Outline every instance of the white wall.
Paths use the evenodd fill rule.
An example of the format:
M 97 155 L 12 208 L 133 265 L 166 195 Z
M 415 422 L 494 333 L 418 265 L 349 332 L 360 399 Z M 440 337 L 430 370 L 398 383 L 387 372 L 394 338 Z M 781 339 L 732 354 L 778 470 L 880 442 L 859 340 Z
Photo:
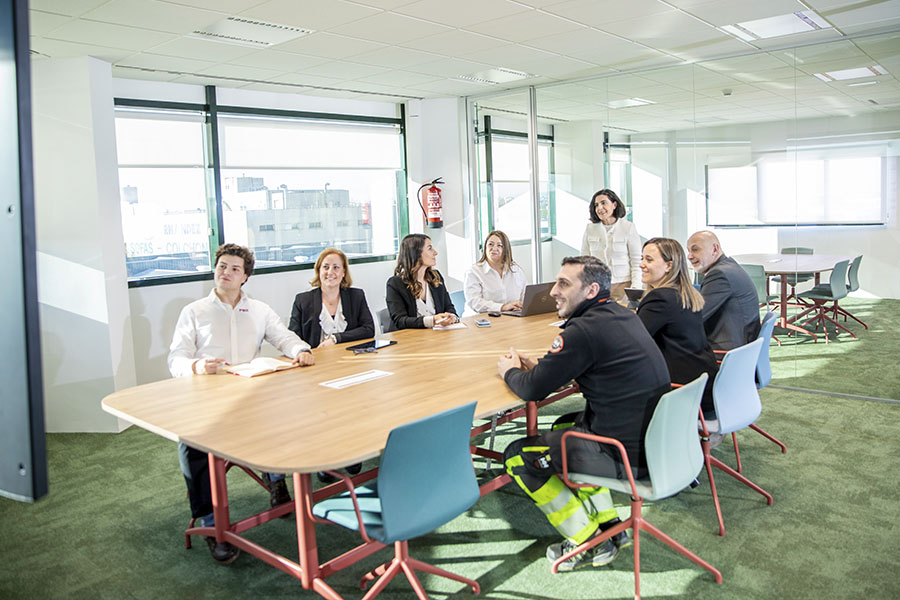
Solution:
M 114 391 L 136 384 L 119 199 L 110 66 L 93 58 L 36 60 L 32 69 L 36 225 L 38 241 L 38 289 L 41 322 L 46 428 L 52 432 L 79 431 L 119 431 L 125 424 L 101 410 L 100 399 Z

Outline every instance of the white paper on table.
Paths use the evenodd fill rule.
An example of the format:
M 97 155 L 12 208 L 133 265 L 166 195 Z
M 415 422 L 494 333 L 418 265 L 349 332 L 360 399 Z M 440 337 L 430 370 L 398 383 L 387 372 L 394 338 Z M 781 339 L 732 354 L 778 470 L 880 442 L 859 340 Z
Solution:
M 549 326 L 554 327 L 561 327 L 566 321 L 566 319 L 561 319 L 563 320 L 556 321 L 549 324 Z
M 393 375 L 393 373 L 380 370 L 370 370 L 358 374 L 352 375 L 329 381 L 320 383 L 321 386 L 328 387 L 334 389 L 341 389 L 374 380 L 380 378 Z
M 461 322 L 457 322 L 457 323 L 445 326 L 433 326 L 433 330 L 437 331 L 442 330 L 446 330 L 463 329 L 467 327 L 465 323 Z

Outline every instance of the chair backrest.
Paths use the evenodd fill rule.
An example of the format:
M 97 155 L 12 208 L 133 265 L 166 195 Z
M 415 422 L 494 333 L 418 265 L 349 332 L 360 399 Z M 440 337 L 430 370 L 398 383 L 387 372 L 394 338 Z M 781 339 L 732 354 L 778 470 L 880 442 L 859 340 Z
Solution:
M 476 403 L 472 402 L 395 428 L 390 432 L 380 463 L 377 486 L 381 504 L 383 525 L 386 539 L 390 541 L 407 540 L 427 533 L 457 517 L 474 504 L 480 496 L 470 452 L 470 436 Z
M 719 426 L 719 433 L 727 434 L 741 429 L 753 423 L 761 413 L 761 405 L 755 379 L 756 368 L 763 342 L 762 338 L 756 340 L 727 352 L 723 358 L 713 384 L 713 398 Z
M 450 297 L 455 309 L 458 316 L 462 316 L 465 310 L 465 296 L 463 290 L 459 290 L 454 292 L 450 293 Z
M 649 424 L 645 437 L 645 452 L 653 491 L 651 500 L 671 496 L 688 486 L 697 476 L 704 464 L 703 455 L 697 431 L 697 420 L 700 403 L 708 376 L 705 372 L 692 382 L 668 392 L 661 397 Z
M 381 329 L 382 333 L 387 333 L 395 330 L 394 329 L 390 316 L 389 310 L 385 308 L 378 311 L 377 314 L 378 319 Z
M 858 274 L 860 265 L 862 258 L 862 254 L 853 259 L 849 268 L 849 283 L 848 292 L 853 292 L 859 290 L 859 283 Z
M 756 289 L 759 303 L 764 304 L 767 302 L 768 292 L 767 288 L 768 284 L 764 266 L 752 264 L 741 264 L 740 266 L 743 268 L 753 282 Z
M 787 248 L 781 248 L 780 254 L 792 254 L 796 255 L 801 254 L 806 255 L 810 255 L 814 254 L 813 248 L 801 247 L 785 247 Z
M 832 270 L 829 283 L 830 284 L 832 299 L 837 300 L 846 297 L 848 293 L 847 285 L 849 261 L 845 260 L 837 262 Z
M 769 384 L 772 378 L 772 372 L 769 354 L 771 340 L 775 324 L 778 316 L 776 312 L 770 311 L 764 316 L 762 320 L 760 333 L 758 337 L 764 341 L 759 353 L 756 369 L 757 388 L 761 389 Z

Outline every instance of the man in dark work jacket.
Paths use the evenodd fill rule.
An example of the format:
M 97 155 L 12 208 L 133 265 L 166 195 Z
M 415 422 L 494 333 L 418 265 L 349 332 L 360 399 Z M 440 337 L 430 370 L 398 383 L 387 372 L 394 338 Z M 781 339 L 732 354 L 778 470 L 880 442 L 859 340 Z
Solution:
M 760 333 L 759 301 L 755 286 L 749 276 L 737 262 L 723 254 L 717 235 L 709 231 L 698 231 L 687 240 L 688 259 L 696 271 L 704 275 L 700 290 L 704 300 L 702 312 L 705 330 L 711 347 L 715 350 L 728 351 L 755 340 Z
M 668 370 L 661 352 L 638 318 L 630 311 L 609 300 L 610 270 L 595 257 L 565 258 L 550 295 L 556 300 L 559 316 L 568 319 L 546 355 L 537 361 L 512 350 L 498 361 L 498 371 L 512 391 L 526 401 L 538 401 L 574 378 L 586 400 L 584 412 L 562 416 L 550 431 L 539 436 L 516 440 L 505 449 L 504 462 L 508 473 L 531 498 L 565 539 L 547 548 L 547 557 L 552 561 L 619 522 L 607 488 L 582 488 L 575 494 L 554 474 L 562 472 L 561 438 L 567 424 L 576 430 L 614 438 L 623 443 L 636 477 L 647 476 L 644 436 L 660 396 L 671 388 Z M 567 464 L 571 471 L 609 477 L 626 478 L 619 453 L 614 447 L 578 438 L 566 440 Z M 631 543 L 627 533 L 623 532 L 562 563 L 558 570 L 565 571 L 607 564 L 615 558 L 619 548 Z

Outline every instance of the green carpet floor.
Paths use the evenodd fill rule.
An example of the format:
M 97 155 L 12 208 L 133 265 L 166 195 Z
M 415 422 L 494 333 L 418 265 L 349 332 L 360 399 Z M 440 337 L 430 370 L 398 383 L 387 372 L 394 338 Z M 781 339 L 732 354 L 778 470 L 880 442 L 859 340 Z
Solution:
M 782 346 L 772 345 L 770 353 L 775 383 L 784 386 L 900 400 L 900 370 L 896 366 L 897 333 L 900 329 L 900 300 L 887 300 L 847 298 L 838 303 L 866 323 L 869 329 L 851 319 L 839 321 L 857 335 L 855 339 L 844 331 L 834 338 L 834 327 L 829 325 L 830 342 L 826 344 L 822 336 L 815 342 L 811 336 L 799 335 L 787 336 L 785 331 L 777 328 L 775 332 Z
M 761 496 L 723 474 L 716 474 L 728 535 L 717 537 L 716 519 L 705 474 L 701 486 L 644 509 L 647 518 L 722 570 L 724 583 L 717 586 L 710 575 L 648 536 L 642 539 L 642 590 L 645 598 L 900 598 L 900 575 L 895 571 L 898 543 L 897 421 L 900 405 L 769 389 L 763 391 L 764 412 L 758 423 L 788 444 L 788 454 L 750 430 L 740 435 L 745 474 L 775 495 L 775 505 L 767 506 Z M 252 557 L 242 556 L 228 568 L 214 564 L 200 539 L 192 551 L 184 549 L 182 531 L 187 523 L 188 509 L 174 444 L 134 426 L 121 434 L 57 434 L 49 436 L 50 496 L 32 506 L 0 499 L 0 598 L 218 598 L 318 598 L 295 580 Z M 410 545 L 413 555 L 479 580 L 483 599 L 567 599 L 632 598 L 632 560 L 629 550 L 605 568 L 552 576 L 543 552 L 557 536 L 520 491 L 509 486 L 480 500 L 468 513 Z M 268 496 L 238 471 L 229 476 L 233 516 L 266 505 Z M 293 521 L 277 520 L 255 530 L 250 536 L 288 556 L 297 558 Z M 361 573 L 388 558 L 386 550 L 328 580 L 345 599 L 362 597 L 356 583 Z M 331 558 L 357 542 L 355 534 L 337 527 L 319 528 L 321 555 Z M 462 585 L 425 575 L 423 582 L 434 599 L 474 598 Z M 387 600 L 413 598 L 406 580 L 398 577 L 381 596 Z M 579 406 L 577 397 L 547 408 L 540 419 L 546 426 L 556 415 Z M 500 430 L 499 447 L 522 434 L 521 425 L 510 424 Z M 729 441 L 714 452 L 733 465 Z M 613 494 L 623 513 L 628 511 L 627 497 Z

